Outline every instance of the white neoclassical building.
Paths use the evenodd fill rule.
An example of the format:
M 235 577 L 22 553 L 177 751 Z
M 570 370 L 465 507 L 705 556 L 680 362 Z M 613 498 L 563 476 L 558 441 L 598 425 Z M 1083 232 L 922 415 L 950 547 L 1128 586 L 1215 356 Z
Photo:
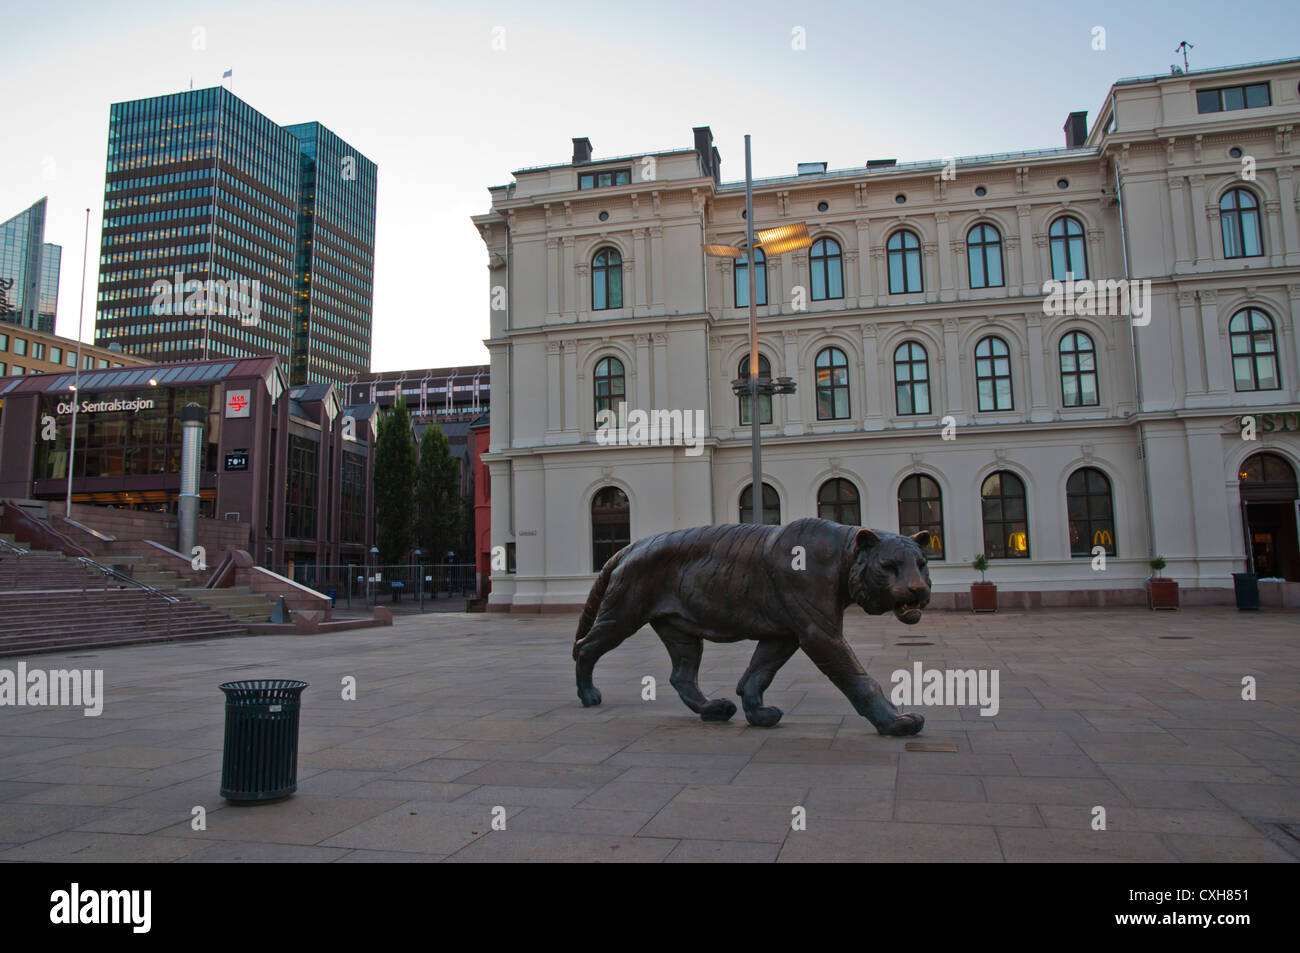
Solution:
M 1300 580 L 1296 475 L 1300 468 L 1300 260 L 1296 175 L 1300 120 L 1300 59 L 1121 81 L 1112 86 L 1090 131 L 1084 113 L 1070 113 L 1062 149 L 829 171 L 821 164 L 800 165 L 799 174 L 754 183 L 755 227 L 806 222 L 815 243 L 808 249 L 755 262 L 762 375 L 793 378 L 797 393 L 760 398 L 764 519 L 778 523 L 812 515 L 891 530 L 930 529 L 936 604 L 963 605 L 975 553 L 988 553 L 1004 605 L 1138 602 L 1153 554 L 1164 556 L 1187 601 L 1230 601 L 1233 571 Z M 599 564 L 628 540 L 675 528 L 751 519 L 749 411 L 730 383 L 748 370 L 748 261 L 705 257 L 703 243 L 745 244 L 744 183 L 721 182 L 719 155 L 705 126 L 689 149 L 597 160 L 586 139 L 575 139 L 572 163 L 522 170 L 491 192 L 492 210 L 474 219 L 489 253 L 493 412 L 490 455 L 492 540 L 509 554 L 507 570 L 492 573 L 491 609 L 520 611 L 568 610 L 582 605 Z

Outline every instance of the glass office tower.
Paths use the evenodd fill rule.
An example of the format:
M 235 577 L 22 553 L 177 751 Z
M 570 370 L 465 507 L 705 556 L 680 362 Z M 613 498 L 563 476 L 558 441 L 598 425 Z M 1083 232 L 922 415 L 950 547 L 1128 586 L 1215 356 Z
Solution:
M 57 314 L 58 290 L 61 265 L 61 246 L 45 242 L 43 252 L 40 273 L 40 285 L 37 315 L 37 330 L 54 334 Z
M 278 356 L 293 370 L 293 381 L 335 381 L 369 369 L 375 166 L 319 123 L 280 127 L 221 86 L 112 105 L 97 307 L 96 344 L 119 343 L 126 353 L 167 362 L 223 357 Z
M 47 199 L 42 198 L 26 210 L 0 224 L 0 321 L 53 333 L 57 300 L 57 289 L 61 247 L 43 242 Z
M 295 384 L 328 381 L 338 383 L 357 374 L 369 373 L 370 364 L 376 183 L 376 165 L 320 123 L 312 122 L 285 127 L 300 141 L 302 153 L 293 355 L 290 380 Z
M 111 106 L 95 340 L 103 347 L 117 341 L 126 353 L 166 361 L 275 355 L 289 361 L 299 164 L 297 142 L 289 133 L 219 86 Z M 230 287 L 245 289 L 244 309 L 239 298 L 215 292 Z

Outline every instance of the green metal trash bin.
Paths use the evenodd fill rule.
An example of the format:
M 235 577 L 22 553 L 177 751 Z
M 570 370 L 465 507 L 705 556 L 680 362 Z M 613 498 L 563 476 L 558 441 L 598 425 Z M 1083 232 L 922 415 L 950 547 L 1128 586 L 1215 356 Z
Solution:
M 260 679 L 223 683 L 220 687 L 226 697 L 223 760 L 220 796 L 235 803 L 252 803 L 280 799 L 296 792 L 300 697 L 308 682 L 284 679 Z
M 1240 610 L 1258 610 L 1260 606 L 1260 596 L 1257 573 L 1233 573 L 1236 607 Z

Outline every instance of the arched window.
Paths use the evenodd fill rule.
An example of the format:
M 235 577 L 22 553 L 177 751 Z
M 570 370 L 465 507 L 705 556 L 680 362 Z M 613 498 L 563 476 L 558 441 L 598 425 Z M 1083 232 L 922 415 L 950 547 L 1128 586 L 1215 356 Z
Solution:
M 1297 480 L 1296 472 L 1287 460 L 1275 453 L 1261 452 L 1253 455 L 1244 462 L 1239 472 L 1240 480 L 1252 483 L 1296 484 Z
M 1010 359 L 1008 345 L 1000 337 L 990 336 L 982 339 L 977 345 L 975 353 L 978 411 L 998 411 L 1014 409 Z
M 900 230 L 889 237 L 887 244 L 887 252 L 890 294 L 897 294 L 919 292 L 923 290 L 923 281 L 920 242 L 916 234 L 908 230 Z
M 926 549 L 927 558 L 934 560 L 944 560 L 942 496 L 937 482 L 923 474 L 915 474 L 906 478 L 900 486 L 898 497 L 900 534 L 909 536 L 926 529 L 930 534 L 930 541 Z
M 828 347 L 818 352 L 815 363 L 817 416 L 819 420 L 834 419 L 847 419 L 850 415 L 850 408 L 848 374 L 848 363 L 844 352 L 835 347 Z
M 819 518 L 847 525 L 861 525 L 859 495 L 855 486 L 848 480 L 841 478 L 834 478 L 825 482 L 818 491 L 818 514 Z
M 1224 254 L 1225 258 L 1255 257 L 1264 255 L 1258 199 L 1249 189 L 1235 188 L 1224 193 L 1219 204 Z
M 594 256 L 592 266 L 592 305 L 594 310 L 617 309 L 623 307 L 622 263 L 620 253 L 614 248 L 606 248 L 601 250 Z
M 1004 286 L 1001 235 L 997 228 L 989 224 L 977 224 L 967 234 L 967 245 L 970 285 L 972 289 Z
M 997 471 L 986 478 L 981 487 L 984 552 L 991 558 L 1030 558 L 1027 514 L 1027 503 L 1024 483 L 1018 476 L 1007 471 Z
M 762 522 L 766 525 L 781 525 L 781 520 L 779 496 L 776 490 L 770 485 L 764 482 L 762 486 L 763 490 L 763 503 Z M 740 522 L 748 524 L 753 522 L 753 492 L 751 483 L 745 487 L 740 496 L 739 502 Z
M 735 307 L 740 308 L 747 308 L 749 304 L 748 263 L 747 255 L 735 261 L 733 268 L 733 284 Z M 755 252 L 756 306 L 767 306 L 767 275 L 764 252 L 759 247 Z
M 1065 282 L 1070 275 L 1076 280 L 1088 277 L 1084 227 L 1075 217 L 1065 216 L 1055 220 L 1049 228 L 1049 240 L 1053 279 Z
M 626 401 L 626 384 L 623 364 L 617 357 L 604 357 L 596 363 L 594 377 L 594 392 L 595 424 L 598 428 L 604 424 L 619 427 L 624 425 L 620 404 Z M 610 411 L 603 418 L 602 411 Z
M 1069 527 L 1071 557 L 1090 557 L 1094 547 L 1102 546 L 1107 555 L 1116 556 L 1115 525 L 1110 481 L 1099 469 L 1085 466 L 1073 472 L 1067 482 L 1067 512 Z
M 814 242 L 811 248 L 810 263 L 813 300 L 838 299 L 843 297 L 842 259 L 840 245 L 832 238 L 821 238 Z
M 1071 331 L 1062 337 L 1059 347 L 1059 360 L 1063 405 L 1067 407 L 1094 406 L 1099 403 L 1099 398 L 1095 349 L 1091 337 L 1083 331 Z
M 1247 308 L 1235 313 L 1229 324 L 1229 337 L 1232 357 L 1235 389 L 1241 391 L 1274 390 L 1281 388 L 1274 326 L 1270 317 L 1260 310 Z
M 901 415 L 918 415 L 930 413 L 930 399 L 927 352 L 921 344 L 914 342 L 905 342 L 896 349 L 894 357 L 894 371 L 896 394 L 896 414 Z
M 772 424 L 772 394 L 758 394 L 760 413 L 759 424 Z M 738 397 L 740 421 L 741 425 L 751 425 L 749 409 L 751 397 L 747 394 Z M 771 380 L 771 371 L 769 359 L 760 353 L 759 358 L 759 381 Z M 738 368 L 738 377 L 748 383 L 749 378 L 750 362 L 749 356 L 745 356 L 740 362 Z
M 591 504 L 593 571 L 599 573 L 607 560 L 630 542 L 630 504 L 626 495 L 619 487 L 605 486 L 596 493 Z

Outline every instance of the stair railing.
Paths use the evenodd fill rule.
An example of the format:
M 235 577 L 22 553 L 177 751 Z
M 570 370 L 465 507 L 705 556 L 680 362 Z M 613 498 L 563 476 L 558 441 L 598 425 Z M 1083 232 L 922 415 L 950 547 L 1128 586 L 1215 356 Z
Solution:
M 150 597 L 162 599 L 166 605 L 167 615 L 167 635 L 170 636 L 172 631 L 172 606 L 182 600 L 178 597 L 172 596 L 154 587 L 140 582 L 128 575 L 110 567 L 97 562 L 89 557 L 78 557 L 78 561 L 87 569 L 102 574 L 104 583 L 103 589 L 106 594 L 110 586 L 110 581 L 116 581 L 119 588 L 129 587 L 140 590 Z M 146 613 L 145 624 L 149 624 L 152 602 L 146 599 L 145 604 Z M 82 593 L 86 593 L 86 586 L 83 581 Z
M 13 587 L 17 588 L 18 579 L 21 572 L 21 559 L 29 551 L 0 538 L 0 567 L 7 563 L 12 566 L 11 581 Z

